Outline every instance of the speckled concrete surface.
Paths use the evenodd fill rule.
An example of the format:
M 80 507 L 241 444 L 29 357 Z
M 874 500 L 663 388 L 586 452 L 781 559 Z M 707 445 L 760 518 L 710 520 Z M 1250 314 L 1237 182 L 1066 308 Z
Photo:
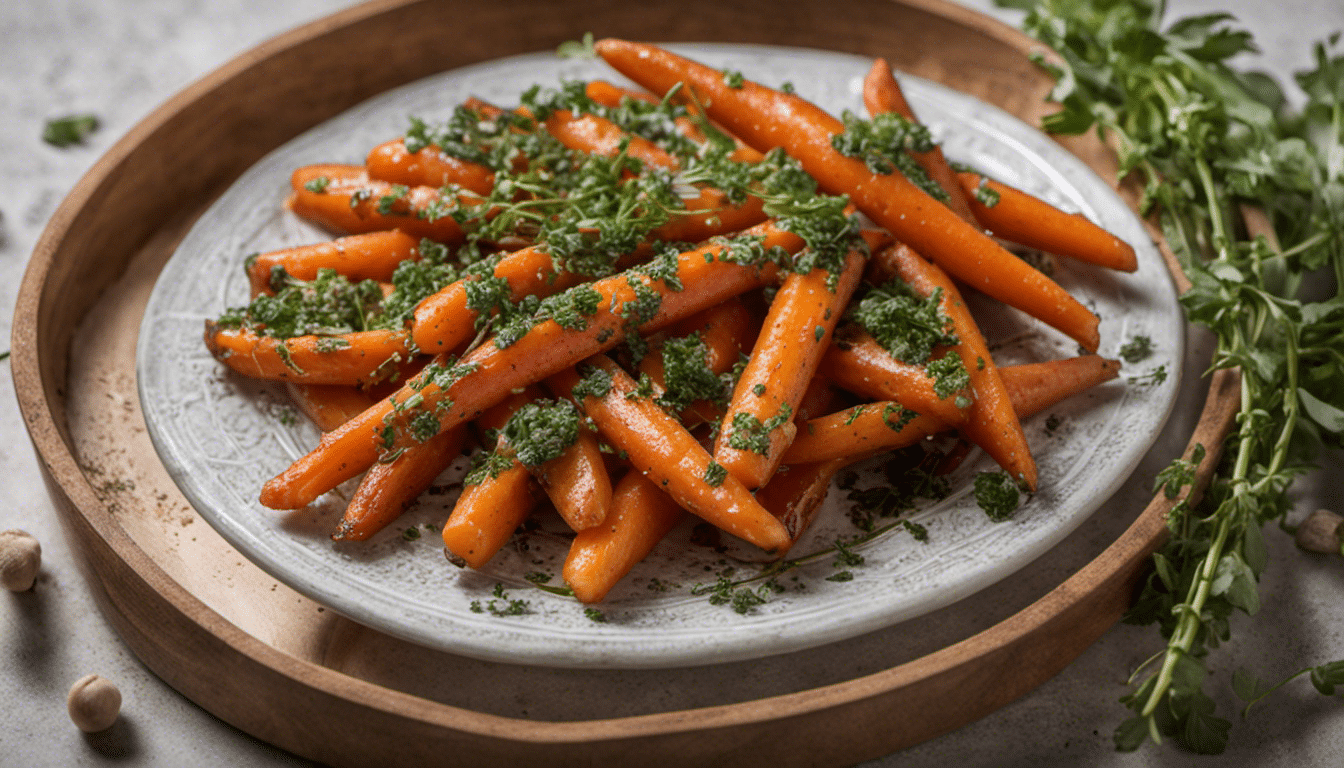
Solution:
M 259 41 L 350 3 L 315 0 L 213 0 L 15 0 L 0 3 L 0 175 L 7 193 L 0 200 L 0 328 L 7 337 L 19 277 L 45 222 L 80 175 L 130 127 L 180 88 Z M 7 438 L 0 446 L 0 528 L 24 527 L 39 537 L 44 547 L 43 568 L 36 591 L 0 598 L 0 766 L 124 765 L 129 766 L 295 765 L 304 762 L 259 742 L 213 718 L 154 677 L 133 657 L 102 618 L 62 533 L 24 433 L 9 376 L 0 377 L 0 429 Z M 1292 686 L 1235 728 L 1228 751 L 1222 758 L 1198 758 L 1165 746 L 1127 755 L 1114 753 L 1109 734 L 1125 714 L 1115 700 L 1125 692 L 1124 676 L 1157 647 L 1152 629 L 1118 626 L 1061 674 L 1028 696 L 983 720 L 902 753 L 872 762 L 870 767 L 1087 765 L 1092 766 L 1344 766 L 1344 704 L 1319 696 L 1305 684 Z M 1234 645 L 1219 651 L 1213 664 L 1221 712 L 1237 709 L 1227 683 L 1233 668 L 1247 666 L 1270 679 L 1309 664 L 1344 656 L 1344 565 L 1337 559 L 1303 556 L 1283 536 L 1270 535 L 1271 564 L 1262 586 L 1266 606 L 1252 623 L 1240 616 L 1234 623 Z M 1172 0 L 1175 14 L 1230 9 L 1254 30 L 1264 51 L 1259 65 L 1282 76 L 1310 61 L 1307 42 L 1344 27 L 1344 5 L 1337 0 L 1287 0 L 1283 2 Z M 107 733 L 87 737 L 71 726 L 64 709 L 68 685 L 90 671 L 115 680 L 125 697 L 121 722 Z M 96 112 L 104 124 L 87 145 L 59 151 L 39 141 L 44 119 L 70 112 Z M 1344 496 L 1343 460 L 1335 454 L 1326 469 L 1307 478 L 1295 492 L 1297 516 L 1323 505 L 1339 507 Z M 972 7 L 990 10 L 985 0 L 967 0 Z

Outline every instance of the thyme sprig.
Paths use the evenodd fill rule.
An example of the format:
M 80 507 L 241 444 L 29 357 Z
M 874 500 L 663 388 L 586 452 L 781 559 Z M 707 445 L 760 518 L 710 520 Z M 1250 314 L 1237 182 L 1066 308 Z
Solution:
M 1160 26 L 1160 3 L 1101 0 L 999 0 L 1000 4 L 1028 10 L 1023 28 L 1061 54 L 1063 64 L 1045 64 L 1058 80 L 1051 97 L 1064 108 L 1044 121 L 1046 129 L 1063 134 L 1095 130 L 1116 148 L 1121 169 L 1142 183 L 1144 208 L 1155 216 L 1193 287 L 1180 298 L 1190 320 L 1208 326 L 1218 337 L 1212 368 L 1237 370 L 1241 386 L 1238 419 L 1210 488 L 1198 505 L 1179 502 L 1169 516 L 1170 539 L 1154 557 L 1154 570 L 1127 621 L 1158 624 L 1167 646 L 1135 674 L 1137 686 L 1123 701 L 1135 713 L 1115 731 L 1116 747 L 1127 751 L 1169 735 L 1196 752 L 1221 753 L 1231 722 L 1214 715 L 1214 702 L 1204 691 L 1209 650 L 1230 637 L 1228 617 L 1237 610 L 1253 615 L 1259 607 L 1258 580 L 1267 563 L 1262 528 L 1269 521 L 1285 522 L 1287 489 L 1324 444 L 1339 445 L 1344 426 L 1344 302 L 1338 292 L 1344 281 L 1344 86 L 1344 58 L 1318 43 L 1315 68 L 1296 77 L 1308 100 L 1302 113 L 1292 114 L 1278 85 L 1264 75 L 1233 70 L 1227 59 L 1255 49 L 1249 33 L 1232 27 L 1228 14 L 1207 14 Z M 1239 205 L 1256 205 L 1269 217 L 1275 237 L 1257 236 L 1239 224 Z M 1302 286 L 1321 271 L 1335 278 L 1335 295 L 1315 302 L 1302 293 Z M 1169 493 L 1192 475 L 1180 466 L 1157 481 Z

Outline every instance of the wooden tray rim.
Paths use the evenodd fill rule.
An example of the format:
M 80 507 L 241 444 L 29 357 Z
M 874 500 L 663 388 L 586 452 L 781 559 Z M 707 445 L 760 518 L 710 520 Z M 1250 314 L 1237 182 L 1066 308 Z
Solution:
M 914 661 L 848 681 L 744 703 L 614 719 L 567 722 L 539 722 L 475 712 L 388 689 L 285 654 L 251 636 L 209 608 L 168 575 L 134 543 L 97 495 L 80 465 L 45 386 L 40 312 L 43 289 L 64 241 L 104 184 L 117 175 L 131 152 L 177 116 L 250 67 L 299 44 L 419 0 L 376 0 L 318 20 L 268 41 L 240 55 L 178 93 L 135 126 L 92 167 L 55 212 L 36 247 L 19 291 L 14 319 L 12 369 L 21 409 L 44 472 L 72 509 L 65 519 L 90 551 L 92 570 L 105 590 L 109 574 L 139 582 L 122 586 L 130 596 L 153 592 L 170 608 L 237 656 L 233 661 L 286 679 L 329 698 L 445 733 L 480 737 L 487 752 L 493 744 L 507 753 L 541 747 L 579 746 L 695 734 L 752 724 L 798 720 L 825 710 L 843 710 L 878 697 L 889 696 L 914 683 L 958 674 L 966 665 L 995 654 L 1011 653 L 1014 647 L 1091 600 L 1094 591 L 1132 579 L 1134 569 L 1163 540 L 1166 504 L 1157 498 L 1124 533 L 1095 560 L 1027 608 L 978 634 Z M 1008 26 L 969 9 L 940 0 L 898 0 L 998 38 L 1026 53 L 1040 50 L 1040 44 Z M 1189 444 L 1218 445 L 1230 424 L 1230 403 L 1236 403 L 1236 379 L 1221 372 L 1212 381 L 1208 402 Z M 125 635 L 127 629 L 116 615 L 128 621 L 138 612 L 121 593 L 108 592 L 106 608 Z M 294 750 L 283 735 L 241 724 L 244 730 Z M 988 713 L 1047 679 L 1047 675 L 965 720 Z M 946 723 L 946 731 L 963 723 Z

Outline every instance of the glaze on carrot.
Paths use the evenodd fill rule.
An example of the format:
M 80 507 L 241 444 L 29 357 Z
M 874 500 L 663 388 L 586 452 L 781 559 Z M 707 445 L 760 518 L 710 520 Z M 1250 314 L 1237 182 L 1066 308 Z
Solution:
M 657 95 L 682 82 L 694 89 L 709 114 L 758 150 L 783 147 L 828 193 L 845 194 L 863 213 L 967 284 L 1062 331 L 1091 351 L 1098 347 L 1097 317 L 1050 279 L 1009 252 L 898 173 L 874 174 L 861 160 L 840 154 L 830 140 L 845 129 L 838 119 L 796 95 L 781 93 L 746 80 L 741 87 L 728 87 L 721 72 L 650 45 L 607 39 L 596 42 L 596 50 L 610 65 Z
M 339 541 L 361 541 L 367 539 L 390 524 L 406 511 L 433 482 L 460 455 L 465 439 L 465 426 L 459 427 L 439 433 L 424 443 L 409 447 L 392 462 L 374 464 L 365 475 L 351 499 L 332 538 Z
M 917 412 L 935 415 L 946 423 L 957 425 L 966 422 L 970 392 L 957 392 L 941 399 L 934 390 L 935 379 L 929 376 L 925 366 L 906 363 L 896 359 L 869 334 L 856 326 L 846 326 L 837 331 L 836 340 L 827 351 L 820 367 L 835 384 L 850 392 L 872 400 L 894 400 Z M 965 404 L 958 402 L 964 396 Z
M 238 373 L 254 378 L 310 384 L 365 386 L 384 380 L 395 379 L 400 371 L 399 364 L 412 357 L 407 332 L 385 330 L 363 331 L 333 336 L 304 335 L 282 340 L 261 335 L 247 329 L 225 329 L 207 320 L 204 335 L 206 346 L 214 357 Z
M 291 178 L 292 192 L 286 204 L 297 215 L 334 232 L 352 234 L 398 229 L 417 238 L 424 237 L 441 243 L 454 244 L 464 240 L 463 228 L 447 213 L 457 201 L 444 199 L 438 188 L 422 186 L 411 187 L 370 179 L 363 166 L 335 165 L 319 165 L 300 168 L 294 171 Z
M 715 473 L 711 466 L 715 462 L 695 437 L 650 398 L 635 394 L 636 383 L 621 368 L 604 355 L 594 355 L 583 366 L 600 370 L 609 382 L 608 391 L 574 396 L 583 412 L 592 419 L 601 435 L 626 456 L 632 467 L 641 472 L 684 508 L 707 522 L 768 552 L 781 555 L 792 544 L 783 526 L 755 501 L 749 490 L 729 473 Z M 572 392 L 581 379 L 580 373 L 568 368 L 547 380 L 553 391 Z
M 641 472 L 631 470 L 617 483 L 608 517 L 602 524 L 580 532 L 573 540 L 563 567 L 563 579 L 580 601 L 591 604 L 602 601 L 609 592 L 637 563 L 641 562 L 686 514 L 676 501 Z
M 455 185 L 480 195 L 488 195 L 494 186 L 494 173 L 490 168 L 445 154 L 438 146 L 428 145 L 415 152 L 408 152 L 404 139 L 395 139 L 376 146 L 367 156 L 365 166 L 370 179 L 409 186 L 441 187 Z
M 1137 256 L 1131 246 L 1079 214 L 1067 213 L 1036 197 L 997 181 L 972 173 L 958 173 L 959 184 L 971 198 L 971 205 L 977 219 L 996 237 L 1033 248 L 1121 271 L 1132 272 L 1137 271 Z M 978 193 L 981 188 L 988 189 L 996 200 L 993 205 L 987 205 Z
M 863 99 L 870 116 L 893 112 L 913 122 L 919 122 L 893 73 L 892 69 L 885 59 L 877 58 L 863 82 Z M 911 154 L 912 158 L 947 195 L 946 206 L 969 224 L 979 227 L 979 222 L 954 171 L 948 163 L 940 147 L 935 146 L 931 151 Z
M 637 272 L 624 273 L 590 283 L 590 289 L 598 293 L 597 310 L 582 329 L 567 329 L 553 319 L 543 320 L 502 350 L 488 340 L 455 366 L 441 354 L 431 371 L 450 378 L 443 387 L 422 374 L 386 400 L 324 436 L 318 446 L 262 487 L 261 504 L 276 509 L 297 509 L 372 465 L 382 451 L 393 450 L 407 441 L 407 402 L 417 403 L 415 412 L 431 408 L 443 429 L 474 418 L 514 389 L 542 379 L 593 354 L 609 349 L 623 340 L 626 328 L 625 307 L 639 304 L 636 285 L 658 296 L 658 307 L 652 318 L 638 327 L 641 332 L 652 332 L 771 280 L 779 269 L 772 263 L 758 265 L 740 264 L 715 258 L 726 250 L 724 245 L 708 245 L 679 255 L 676 274 L 684 289 L 679 291 Z M 767 250 L 777 245 L 792 254 L 802 248 L 802 238 L 765 223 L 754 230 Z
M 370 279 L 386 282 L 390 280 L 397 267 L 403 260 L 419 258 L 419 240 L 401 231 L 392 230 L 347 236 L 323 243 L 300 246 L 261 254 L 249 261 L 247 271 L 253 295 L 273 292 L 270 288 L 271 273 L 277 267 L 282 268 L 291 277 L 301 280 L 314 280 L 321 268 L 330 268 L 353 282 Z

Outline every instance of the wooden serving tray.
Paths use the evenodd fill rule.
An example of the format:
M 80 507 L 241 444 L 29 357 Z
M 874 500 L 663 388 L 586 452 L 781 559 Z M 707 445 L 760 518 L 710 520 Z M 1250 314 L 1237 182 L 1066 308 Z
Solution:
M 829 0 L 721 2 L 686 0 L 649 7 L 603 1 L 471 3 L 446 0 L 381 0 L 321 20 L 256 48 L 176 96 L 130 132 L 83 178 L 50 221 L 25 276 L 14 321 L 13 368 L 21 408 L 71 539 L 80 551 L 109 619 L 143 662 L 181 693 L 248 734 L 332 765 L 847 765 L 894 751 L 974 720 L 1026 693 L 1064 667 L 1119 619 L 1147 556 L 1162 539 L 1167 500 L 1157 499 L 1089 563 L 979 623 L 939 629 L 943 609 L 914 630 L 899 628 L 818 651 L 722 667 L 634 672 L 549 670 L 476 662 L 422 649 L 361 627 L 292 592 L 247 562 L 196 516 L 165 472 L 146 436 L 135 387 L 134 358 L 140 315 L 158 272 L 190 224 L 233 179 L 283 141 L 377 93 L 439 71 L 497 57 L 551 48 L 588 31 L 629 38 L 810 46 L 884 57 L 898 68 L 965 91 L 1037 124 L 1051 82 L 1028 58 L 1036 43 L 998 22 L 938 0 L 856 0 L 839 12 Z M 1216 376 L 1190 444 L 1220 445 L 1236 404 L 1235 377 Z M 1092 138 L 1066 144 L 1106 179 L 1114 176 L 1113 157 Z

